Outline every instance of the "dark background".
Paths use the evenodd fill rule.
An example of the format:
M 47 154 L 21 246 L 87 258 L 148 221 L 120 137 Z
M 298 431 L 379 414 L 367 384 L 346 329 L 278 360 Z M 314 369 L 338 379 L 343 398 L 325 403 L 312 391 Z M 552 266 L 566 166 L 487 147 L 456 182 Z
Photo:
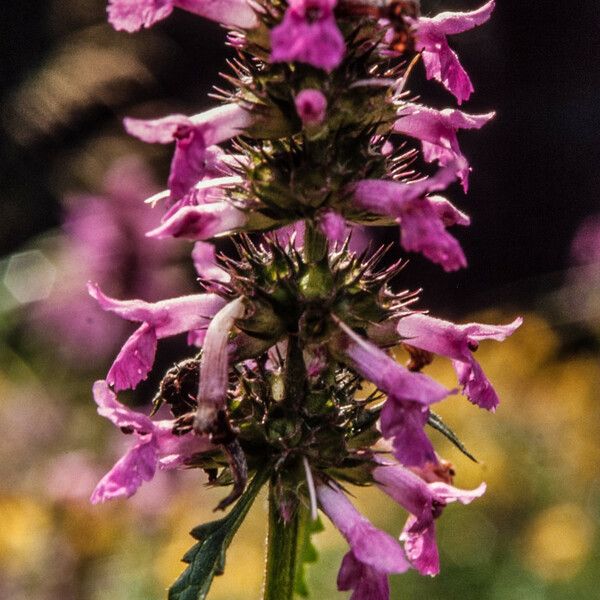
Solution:
M 572 3 L 499 0 L 491 21 L 480 29 L 455 37 L 451 42 L 471 76 L 477 92 L 462 108 L 468 112 L 498 111 L 496 120 L 479 132 L 463 132 L 460 142 L 474 169 L 467 198 L 456 188 L 451 199 L 472 216 L 472 227 L 456 231 L 471 264 L 468 269 L 450 276 L 418 257 L 413 258 L 406 284 L 425 287 L 425 304 L 450 315 L 506 301 L 525 305 L 554 285 L 568 264 L 568 246 L 580 221 L 597 210 L 600 181 L 596 166 L 600 163 L 598 95 L 600 88 L 600 8 L 595 0 Z M 179 11 L 153 29 L 132 36 L 115 32 L 106 24 L 104 0 L 24 1 L 4 4 L 0 32 L 1 139 L 0 152 L 0 254 L 9 253 L 60 221 L 60 199 L 67 190 L 92 187 L 99 179 L 86 176 L 107 166 L 107 140 L 121 137 L 120 120 L 125 114 L 191 112 L 211 105 L 206 95 L 224 68 L 224 32 L 217 26 Z M 422 2 L 424 13 L 434 14 L 443 9 L 473 9 L 480 1 Z M 164 173 L 170 152 L 121 141 L 142 152 Z M 440 106 L 453 106 L 451 96 L 441 92 L 432 100 Z

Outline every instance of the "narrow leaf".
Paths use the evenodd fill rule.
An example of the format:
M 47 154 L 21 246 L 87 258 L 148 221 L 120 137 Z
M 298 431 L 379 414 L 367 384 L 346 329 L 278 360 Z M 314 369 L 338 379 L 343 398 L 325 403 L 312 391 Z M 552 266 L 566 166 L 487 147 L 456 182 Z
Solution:
M 325 529 L 319 517 L 317 520 L 313 521 L 309 519 L 305 528 L 303 539 L 299 539 L 299 552 L 298 554 L 299 562 L 296 573 L 295 592 L 302 597 L 305 598 L 309 596 L 309 592 L 306 580 L 306 565 L 317 562 L 318 558 L 318 552 L 312 541 L 312 535 L 321 532 Z
M 210 588 L 214 576 L 223 574 L 225 564 L 225 557 L 226 551 L 262 486 L 268 479 L 270 472 L 266 469 L 257 473 L 230 513 L 221 519 L 201 525 L 191 531 L 191 535 L 199 541 L 184 555 L 182 560 L 189 564 L 170 589 L 168 596 L 169 600 L 204 600 Z
M 429 425 L 441 433 L 467 457 L 475 463 L 479 462 L 466 448 L 453 431 L 445 424 L 440 416 L 432 412 L 431 411 L 428 420 Z

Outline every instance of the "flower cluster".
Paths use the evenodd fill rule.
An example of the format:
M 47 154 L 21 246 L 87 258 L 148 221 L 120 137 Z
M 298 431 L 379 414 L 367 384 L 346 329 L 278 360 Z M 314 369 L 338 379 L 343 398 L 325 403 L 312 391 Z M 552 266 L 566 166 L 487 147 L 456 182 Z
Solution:
M 178 7 L 226 25 L 238 54 L 222 104 L 202 114 L 163 116 L 153 120 L 125 119 L 126 131 L 147 143 L 175 144 L 167 189 L 149 199 L 154 205 L 165 203 L 161 224 L 146 234 L 154 238 L 183 238 L 195 241 L 193 257 L 203 292 L 156 302 L 111 299 L 92 282 L 88 289 L 102 308 L 139 325 L 116 357 L 105 379 L 93 387 L 99 413 L 136 439 L 131 449 L 99 483 L 91 499 L 96 502 L 131 494 L 159 468 L 194 467 L 206 470 L 213 485 L 234 485 L 219 509 L 239 500 L 231 515 L 247 510 L 246 496 L 269 480 L 276 525 L 290 531 L 308 508 L 314 518 L 320 507 L 350 544 L 339 573 L 338 589 L 353 590 L 353 600 L 389 599 L 388 575 L 412 568 L 432 576 L 439 570 L 434 524 L 448 502 L 467 503 L 483 494 L 485 485 L 469 492 L 452 487 L 451 469 L 435 452 L 425 427 L 441 423 L 430 408 L 453 392 L 420 371 L 437 355 L 452 359 L 460 389 L 473 404 L 493 412 L 499 399 L 473 353 L 484 339 L 503 340 L 520 325 L 454 324 L 414 310 L 415 293 L 393 291 L 392 280 L 404 263 L 379 267 L 386 249 L 352 249 L 353 227 L 398 224 L 403 250 L 420 253 L 449 272 L 467 266 L 460 244 L 446 229 L 454 225 L 468 226 L 470 218 L 439 193 L 458 180 L 466 192 L 471 168 L 458 143 L 458 130 L 483 127 L 494 113 L 472 115 L 453 108 L 438 110 L 416 102 L 405 89 L 414 64 L 421 58 L 427 78 L 440 82 L 461 103 L 468 99 L 474 87 L 446 38 L 486 22 L 495 6 L 493 0 L 473 12 L 423 17 L 416 1 L 302 0 L 249 2 L 242 0 L 109 0 L 109 22 L 129 32 L 153 25 Z M 155 421 L 123 406 L 115 392 L 135 387 L 152 371 L 158 340 L 184 333 L 195 352 L 164 375 L 154 406 L 168 405 L 173 419 Z M 408 511 L 409 517 L 398 540 L 377 529 L 354 508 L 340 482 L 377 486 Z M 173 597 L 182 589 L 207 590 L 198 580 L 202 567 L 192 565 L 174 586 Z M 214 523 L 198 529 L 199 545 L 183 559 L 190 563 L 206 549 Z M 230 236 L 237 256 L 216 256 L 213 239 Z M 401 343 L 412 356 L 407 366 L 400 365 L 386 350 Z M 366 395 L 360 382 L 371 381 L 375 391 Z

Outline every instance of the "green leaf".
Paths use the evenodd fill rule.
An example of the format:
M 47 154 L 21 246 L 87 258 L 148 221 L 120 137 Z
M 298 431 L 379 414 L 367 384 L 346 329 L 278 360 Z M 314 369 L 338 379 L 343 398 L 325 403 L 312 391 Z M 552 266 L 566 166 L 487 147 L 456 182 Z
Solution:
M 224 573 L 226 551 L 261 488 L 268 479 L 271 471 L 266 469 L 257 473 L 242 496 L 228 515 L 223 518 L 197 527 L 191 531 L 191 535 L 199 541 L 184 556 L 182 560 L 189 565 L 169 590 L 168 600 L 204 600 L 210 588 L 214 576 Z
M 458 438 L 456 434 L 445 424 L 440 416 L 432 412 L 431 411 L 428 420 L 429 425 L 441 433 L 467 457 L 475 463 L 479 462 L 466 448 Z
M 305 565 L 317 562 L 318 558 L 318 552 L 312 541 L 312 535 L 321 532 L 325 529 L 319 517 L 317 520 L 313 521 L 309 519 L 304 530 L 304 535 L 299 541 L 298 563 L 294 591 L 303 598 L 309 597 L 309 592 L 306 580 L 306 570 Z

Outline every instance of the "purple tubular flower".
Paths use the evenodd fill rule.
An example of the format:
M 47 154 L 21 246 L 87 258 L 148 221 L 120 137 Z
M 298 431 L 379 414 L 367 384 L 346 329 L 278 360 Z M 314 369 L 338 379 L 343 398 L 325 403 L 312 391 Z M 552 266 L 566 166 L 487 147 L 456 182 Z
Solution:
M 88 283 L 88 292 L 104 310 L 110 311 L 127 320 L 141 322 L 142 324 L 125 343 L 108 372 L 107 381 L 117 390 L 135 388 L 138 383 L 146 378 L 153 365 L 157 344 L 157 340 L 206 327 L 210 318 L 222 308 L 226 301 L 215 294 L 200 294 L 184 296 L 154 303 L 150 303 L 139 300 L 131 300 L 119 301 L 104 295 L 96 284 Z
M 406 522 L 400 539 L 404 541 L 407 555 L 412 564 L 422 575 L 436 575 L 439 571 L 439 555 L 435 539 L 435 527 L 434 520 L 438 518 L 447 504 L 456 501 L 466 504 L 483 495 L 486 488 L 485 483 L 471 491 L 461 490 L 443 482 L 428 483 L 406 468 L 397 464 L 389 464 L 380 459 L 381 466 L 376 467 L 372 475 L 380 488 L 411 514 Z
M 200 367 L 200 381 L 198 395 L 198 409 L 194 421 L 194 429 L 202 433 L 208 430 L 214 422 L 218 411 L 225 406 L 229 374 L 229 355 L 227 345 L 230 333 L 237 319 L 242 318 L 245 312 L 244 298 L 240 297 L 225 305 L 213 318 L 206 333 Z
M 175 142 L 176 146 L 171 165 L 168 183 L 172 201 L 179 200 L 192 188 L 194 184 L 205 177 L 213 177 L 219 175 L 215 168 L 214 151 L 211 155 L 209 147 L 230 139 L 241 133 L 243 129 L 251 123 L 251 116 L 249 112 L 236 103 L 223 105 L 191 117 L 180 115 L 172 115 L 153 120 L 145 120 L 126 118 L 123 122 L 128 133 L 148 143 L 159 143 L 164 144 Z
M 171 469 L 183 465 L 186 459 L 197 453 L 210 450 L 212 445 L 207 438 L 190 433 L 183 435 L 172 435 L 174 421 L 160 421 L 154 422 L 146 416 L 131 410 L 119 402 L 106 381 L 99 380 L 94 385 L 93 392 L 99 414 L 105 417 L 118 427 L 134 434 L 138 440 L 101 480 L 97 485 L 91 497 L 91 502 L 95 504 L 114 498 L 132 496 L 143 482 L 153 479 L 157 466 L 166 469 Z
M 382 408 L 380 425 L 383 436 L 393 441 L 395 455 L 403 464 L 416 465 L 437 461 L 433 447 L 423 430 L 428 418 L 428 405 L 441 400 L 453 391 L 448 390 L 424 374 L 411 372 L 391 358 L 382 350 L 359 336 L 343 323 L 339 322 L 340 327 L 346 336 L 340 343 L 341 353 L 347 363 L 363 377 L 372 382 L 389 397 Z
M 402 107 L 398 114 L 399 118 L 394 125 L 394 131 L 417 139 L 422 142 L 423 156 L 426 161 L 430 162 L 437 161 L 442 166 L 457 164 L 457 174 L 461 181 L 465 192 L 468 190 L 468 178 L 470 167 L 459 147 L 457 136 L 458 129 L 479 129 L 495 116 L 494 112 L 477 115 L 468 114 L 456 109 L 445 109 L 440 111 L 424 106 L 410 103 Z
M 340 353 L 346 362 L 363 377 L 370 381 L 391 398 L 399 402 L 413 402 L 426 406 L 439 401 L 448 396 L 451 392 L 427 376 L 420 373 L 411 372 L 390 357 L 382 350 L 357 334 L 343 322 L 339 321 L 338 325 L 343 333 L 339 346 Z
M 225 201 L 220 201 L 197 206 L 184 206 L 175 212 L 158 227 L 148 232 L 147 236 L 161 239 L 168 237 L 182 238 L 200 241 L 209 239 L 221 234 L 233 231 L 244 226 L 247 221 L 247 214 Z
M 506 325 L 490 325 L 474 323 L 460 325 L 421 314 L 411 314 L 400 319 L 397 326 L 397 332 L 408 344 L 433 353 L 449 357 L 452 361 L 460 383 L 468 400 L 482 408 L 494 411 L 499 402 L 498 397 L 478 362 L 474 358 L 472 352 L 476 350 L 480 341 L 487 339 L 503 341 L 519 327 L 523 321 L 520 317 Z
M 250 29 L 256 27 L 258 23 L 256 15 L 246 0 L 109 0 L 108 13 L 110 22 L 116 30 L 123 30 L 131 33 L 137 31 L 143 27 L 148 28 L 152 26 L 157 22 L 166 18 L 170 15 L 174 7 L 178 7 L 203 17 L 231 27 Z
M 354 186 L 354 202 L 358 207 L 376 213 L 394 217 L 400 226 L 402 235 L 402 247 L 408 251 L 420 252 L 435 263 L 439 264 L 447 271 L 453 271 L 466 266 L 466 258 L 457 240 L 446 231 L 446 227 L 456 224 L 465 226 L 470 223 L 469 217 L 457 209 L 447 200 L 439 196 L 424 196 L 428 193 L 443 189 L 456 178 L 454 163 L 440 169 L 433 177 L 412 183 L 404 183 L 386 180 L 361 180 Z
M 321 484 L 317 486 L 317 497 L 322 509 L 348 542 L 350 546 L 350 552 L 344 557 L 338 577 L 338 589 L 342 590 L 355 589 L 351 600 L 387 600 L 389 596 L 389 589 L 386 576 L 391 573 L 402 573 L 408 570 L 410 566 L 399 543 L 388 534 L 374 527 L 364 516 L 359 513 L 339 488 L 332 483 L 328 485 Z
M 316 126 L 322 124 L 325 118 L 327 107 L 327 100 L 323 93 L 316 89 L 303 89 L 295 98 L 295 104 L 298 115 L 305 126 Z
M 421 51 L 428 80 L 434 78 L 442 83 L 456 98 L 459 104 L 468 99 L 474 90 L 473 86 L 468 75 L 460 63 L 456 54 L 450 47 L 445 36 L 460 33 L 474 28 L 484 23 L 490 18 L 495 6 L 495 1 L 491 0 L 477 10 L 470 12 L 444 12 L 432 18 L 421 17 L 415 20 L 406 18 L 416 30 L 416 49 Z
M 343 57 L 345 49 L 344 37 L 338 28 L 333 12 L 338 0 L 290 0 L 289 4 L 282 22 L 271 31 L 271 62 L 301 62 L 306 63 L 329 72 L 339 65 Z

